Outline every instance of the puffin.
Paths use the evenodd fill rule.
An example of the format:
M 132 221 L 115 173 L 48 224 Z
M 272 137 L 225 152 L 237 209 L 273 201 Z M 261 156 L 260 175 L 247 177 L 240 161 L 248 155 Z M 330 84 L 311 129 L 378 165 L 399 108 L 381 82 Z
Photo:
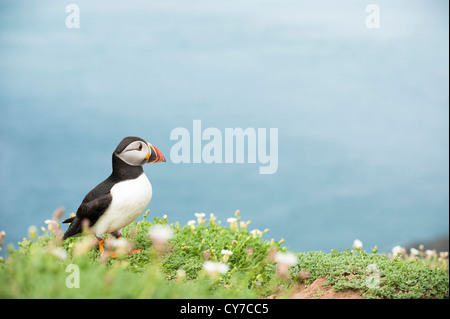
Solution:
M 122 228 L 130 224 L 141 214 L 151 201 L 152 195 L 152 186 L 143 169 L 144 164 L 167 162 L 161 152 L 154 146 L 141 138 L 129 136 L 123 139 L 116 148 L 112 155 L 112 172 L 110 176 L 90 191 L 84 198 L 75 215 L 62 222 L 70 224 L 62 240 L 81 233 L 85 222 L 92 229 L 98 241 L 99 249 L 102 255 L 106 253 L 103 244 L 104 235 L 108 233 L 120 240 Z

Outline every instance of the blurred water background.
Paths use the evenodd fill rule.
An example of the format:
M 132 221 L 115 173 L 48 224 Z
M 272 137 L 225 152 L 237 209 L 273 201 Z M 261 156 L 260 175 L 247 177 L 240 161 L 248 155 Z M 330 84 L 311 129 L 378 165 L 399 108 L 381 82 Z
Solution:
M 284 0 L 198 0 L 102 1 L 73 0 L 80 7 L 80 29 L 69 29 L 65 26 L 67 1 L 31 1 L 1 0 L 0 6 L 0 230 L 6 230 L 5 242 L 16 243 L 24 237 L 30 225 L 42 226 L 57 206 L 65 206 L 67 214 L 76 210 L 86 193 L 111 173 L 111 153 L 123 137 L 133 135 L 145 138 L 159 148 L 169 161 L 165 164 L 146 165 L 145 170 L 154 187 L 150 216 L 168 215 L 169 221 L 185 224 L 196 212 L 215 213 L 223 223 L 239 209 L 244 220 L 251 220 L 250 228 L 271 229 L 263 238 L 285 239 L 285 246 L 297 251 L 347 249 L 357 237 L 367 250 L 377 245 L 381 251 L 389 251 L 394 245 L 429 240 L 449 233 L 449 45 L 448 38 L 449 14 L 447 1 L 330 0 L 316 1 Z M 172 164 L 169 157 L 171 147 L 170 132 L 177 127 L 184 127 L 191 131 L 194 119 L 202 120 L 202 128 L 279 128 L 279 169 L 275 175 L 258 175 L 258 164 Z M 368 3 L 379 5 L 381 29 L 368 29 L 365 23 Z

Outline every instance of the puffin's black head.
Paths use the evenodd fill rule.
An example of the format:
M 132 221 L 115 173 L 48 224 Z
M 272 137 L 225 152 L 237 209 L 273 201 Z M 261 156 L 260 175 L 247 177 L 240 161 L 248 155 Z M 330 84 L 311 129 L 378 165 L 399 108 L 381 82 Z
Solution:
M 147 163 L 166 162 L 165 158 L 159 150 L 155 147 L 149 143 L 142 139 L 138 137 L 125 137 L 119 144 L 114 152 L 113 157 L 116 156 L 117 157 L 127 164 L 133 166 L 141 166 Z

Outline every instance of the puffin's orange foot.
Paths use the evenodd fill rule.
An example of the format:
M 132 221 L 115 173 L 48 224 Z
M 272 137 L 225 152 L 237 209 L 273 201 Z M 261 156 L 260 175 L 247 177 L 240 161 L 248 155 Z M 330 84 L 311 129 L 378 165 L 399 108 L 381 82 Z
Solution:
M 110 254 L 110 258 L 116 258 L 119 256 L 115 253 L 117 252 L 113 252 Z
M 103 243 L 104 243 L 103 239 L 101 240 L 100 240 L 98 244 L 99 244 L 99 250 L 102 256 L 109 255 L 114 258 L 115 258 L 115 256 L 113 257 L 114 252 L 111 252 L 104 249 Z
M 106 254 L 105 253 L 104 247 L 103 246 L 104 240 L 102 239 L 98 242 L 99 248 L 99 250 L 102 255 Z
M 128 252 L 129 255 L 137 253 L 141 251 L 142 251 L 142 247 L 141 249 L 133 250 Z
M 116 258 L 122 255 L 120 254 L 121 255 L 117 254 L 114 250 L 114 252 L 107 252 L 105 253 L 110 253 L 110 258 Z M 128 252 L 128 256 L 129 255 L 140 252 L 143 249 L 136 249 L 138 250 L 133 250 Z
M 110 252 L 105 250 L 103 246 L 104 241 L 102 240 L 100 240 L 99 243 L 99 250 L 102 256 L 105 255 L 109 255 L 111 259 L 112 258 L 116 258 L 120 256 L 115 252 Z M 133 250 L 128 252 L 129 255 L 142 251 L 142 247 L 141 249 Z M 120 239 L 121 237 L 121 236 L 117 238 Z

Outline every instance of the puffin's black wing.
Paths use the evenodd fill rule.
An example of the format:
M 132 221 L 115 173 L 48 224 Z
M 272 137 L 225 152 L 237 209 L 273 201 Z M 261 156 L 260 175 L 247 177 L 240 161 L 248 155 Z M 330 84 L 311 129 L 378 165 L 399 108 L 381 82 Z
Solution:
M 112 196 L 109 192 L 91 201 L 87 202 L 81 204 L 77 212 L 76 217 L 82 220 L 87 218 L 90 222 L 90 226 L 94 225 L 101 216 L 109 206 L 112 200 Z
M 65 233 L 63 239 L 64 239 L 82 232 L 82 221 L 86 219 L 89 221 L 90 226 L 94 225 L 106 210 L 109 206 L 112 200 L 112 195 L 109 193 L 100 196 L 90 201 L 87 201 L 88 195 L 78 209 L 75 217 L 67 219 L 62 223 L 71 223 L 69 227 Z

